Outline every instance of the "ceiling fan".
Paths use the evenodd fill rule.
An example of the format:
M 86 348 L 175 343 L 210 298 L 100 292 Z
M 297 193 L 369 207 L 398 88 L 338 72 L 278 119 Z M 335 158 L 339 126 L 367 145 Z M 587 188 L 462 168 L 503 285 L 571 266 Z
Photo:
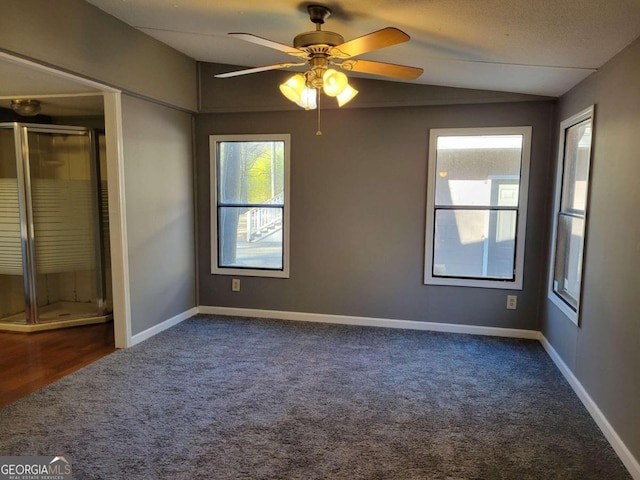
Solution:
M 319 102 L 321 90 L 327 95 L 337 98 L 340 107 L 353 98 L 359 92 L 349 85 L 346 75 L 332 67 L 336 67 L 342 70 L 371 74 L 406 80 L 417 79 L 423 72 L 422 68 L 358 59 L 354 57 L 379 49 L 408 41 L 409 35 L 395 27 L 387 27 L 346 42 L 340 34 L 322 30 L 321 26 L 332 12 L 328 7 L 320 5 L 309 5 L 307 9 L 312 23 L 316 24 L 316 30 L 302 33 L 296 36 L 293 41 L 293 47 L 266 39 L 249 33 L 229 33 L 232 37 L 281 51 L 298 58 L 299 61 L 282 63 L 218 74 L 214 77 L 226 78 L 285 68 L 308 65 L 309 69 L 305 72 L 295 74 L 279 87 L 286 97 L 305 109 L 316 109 Z

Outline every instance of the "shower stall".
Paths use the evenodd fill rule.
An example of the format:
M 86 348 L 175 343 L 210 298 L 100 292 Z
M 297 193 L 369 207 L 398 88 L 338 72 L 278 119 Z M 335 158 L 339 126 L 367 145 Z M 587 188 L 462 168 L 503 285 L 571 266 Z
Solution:
M 30 332 L 108 321 L 110 317 L 107 299 L 109 283 L 108 242 L 104 242 L 108 223 L 106 196 L 106 179 L 102 171 L 99 152 L 104 148 L 104 135 L 93 129 L 46 124 L 0 123 L 0 330 Z

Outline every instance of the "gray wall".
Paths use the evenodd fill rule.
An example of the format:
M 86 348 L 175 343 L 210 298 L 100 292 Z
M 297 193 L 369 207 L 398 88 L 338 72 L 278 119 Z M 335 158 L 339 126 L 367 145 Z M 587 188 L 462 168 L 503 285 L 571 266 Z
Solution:
M 31 59 L 133 93 L 192 111 L 197 110 L 196 62 L 183 54 L 136 30 L 92 5 L 80 0 L 2 0 L 0 20 L 0 50 Z
M 546 191 L 550 165 L 551 125 L 555 105 L 552 101 L 423 107 L 330 109 L 322 112 L 323 136 L 316 136 L 316 112 L 297 111 L 198 115 L 196 121 L 200 305 L 207 305 L 349 315 L 538 330 L 539 289 L 541 285 L 540 266 L 546 246 L 546 236 L 539 233 L 546 230 Z M 524 290 L 518 293 L 518 311 L 505 310 L 506 295 L 512 291 L 422 285 L 423 274 L 428 134 L 430 128 L 497 126 L 533 125 L 533 137 Z M 243 278 L 241 292 L 232 294 L 230 277 L 210 275 L 209 162 L 208 134 L 291 133 L 291 279 Z M 277 87 L 260 93 L 271 96 L 280 96 Z
M 193 171 L 192 138 L 192 118 L 189 114 L 124 95 L 122 101 L 123 125 L 123 147 L 125 174 L 126 220 L 127 225 L 132 334 L 137 334 L 163 321 L 188 310 L 196 305 Z
M 592 159 L 592 173 L 585 262 L 584 291 L 581 326 L 576 328 L 543 294 L 542 331 L 602 411 L 636 458 L 640 459 L 640 216 L 638 210 L 640 203 L 640 41 L 636 41 L 592 76 L 563 96 L 559 102 L 558 121 L 563 120 L 591 105 L 596 104 Z

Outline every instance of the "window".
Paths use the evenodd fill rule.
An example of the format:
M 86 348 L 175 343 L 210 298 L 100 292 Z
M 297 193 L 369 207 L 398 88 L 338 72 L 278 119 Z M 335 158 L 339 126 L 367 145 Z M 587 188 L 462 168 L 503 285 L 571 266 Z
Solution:
M 430 131 L 425 253 L 425 284 L 511 289 L 522 289 L 531 127 L 506 127 L 502 128 L 436 129 Z
M 574 323 L 578 324 L 582 277 L 588 197 L 594 107 L 593 106 L 562 122 L 560 126 L 560 135 L 554 212 L 553 251 L 551 255 L 549 297 Z
M 242 275 L 289 278 L 289 134 L 279 135 L 252 135 L 210 136 L 211 171 L 212 237 L 212 274 Z

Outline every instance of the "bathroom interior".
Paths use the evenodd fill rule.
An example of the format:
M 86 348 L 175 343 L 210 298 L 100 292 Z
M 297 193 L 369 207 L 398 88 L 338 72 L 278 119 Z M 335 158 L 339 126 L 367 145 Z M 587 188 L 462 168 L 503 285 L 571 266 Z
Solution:
M 57 97 L 54 101 L 26 99 L 11 99 L 11 109 L 5 106 L 9 99 L 0 100 L 0 331 L 28 333 L 106 322 L 112 319 L 106 155 L 103 121 L 100 115 L 62 116 L 58 117 L 41 114 L 39 110 L 48 103 L 62 103 Z M 87 103 L 86 97 L 75 101 Z M 72 96 L 66 104 L 75 102 Z
M 107 186 L 109 185 L 105 144 L 109 145 L 109 128 L 105 137 L 105 92 L 102 86 L 0 51 L 0 372 L 0 409 L 67 375 L 115 351 L 115 325 L 122 320 L 113 313 L 112 270 Z

